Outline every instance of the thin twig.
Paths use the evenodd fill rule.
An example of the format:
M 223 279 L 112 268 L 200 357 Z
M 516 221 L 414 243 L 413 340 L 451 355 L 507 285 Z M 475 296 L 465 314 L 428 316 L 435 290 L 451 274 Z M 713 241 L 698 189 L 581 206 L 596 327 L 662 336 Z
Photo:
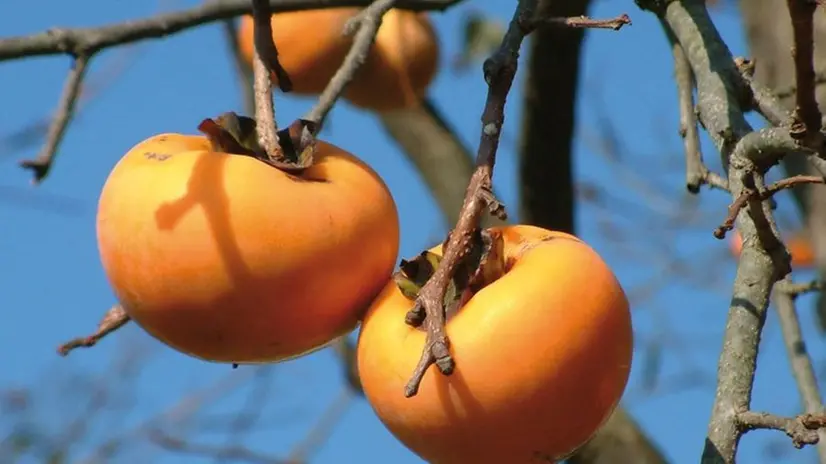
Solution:
M 700 145 L 699 134 L 694 106 L 693 90 L 695 85 L 693 74 L 687 58 L 679 42 L 671 31 L 666 28 L 666 33 L 672 45 L 672 50 L 679 102 L 680 120 L 679 134 L 683 140 L 684 146 L 686 166 L 686 187 L 689 192 L 695 194 L 699 193 L 701 185 L 706 185 L 728 191 L 728 183 L 726 179 L 709 170 L 704 162 Z
M 817 4 L 808 0 L 788 0 L 787 3 L 793 27 L 794 45 L 792 49 L 792 55 L 794 59 L 796 86 L 796 106 L 794 111 L 791 135 L 797 139 L 809 139 L 818 146 L 822 143 L 821 128 L 821 115 L 816 98 L 816 93 L 814 63 L 813 18 Z M 810 142 L 806 145 L 813 146 Z
M 73 115 L 79 94 L 86 74 L 89 56 L 78 56 L 73 62 L 62 92 L 57 109 L 48 131 L 46 141 L 43 148 L 35 159 L 22 161 L 19 165 L 33 171 L 34 175 L 33 184 L 40 183 L 50 170 L 59 146 Z
M 605 29 L 611 29 L 615 31 L 620 30 L 623 26 L 632 24 L 630 17 L 626 14 L 622 14 L 614 18 L 608 19 L 594 19 L 584 15 L 572 17 L 562 17 L 538 18 L 535 24 L 531 24 L 531 28 L 537 28 L 548 25 L 560 26 L 572 28 Z
M 808 353 L 803 338 L 794 298 L 791 294 L 781 291 L 775 285 L 775 290 L 772 295 L 780 324 L 788 356 L 792 370 L 804 408 L 804 412 L 812 414 L 823 414 L 823 407 L 821 397 L 811 358 Z M 820 439 L 817 444 L 817 451 L 821 461 L 826 463 L 826 430 L 819 430 L 818 434 Z M 790 280 L 786 279 L 782 281 L 791 284 Z
M 751 200 L 765 201 L 780 191 L 801 184 L 822 184 L 826 183 L 826 178 L 818 176 L 811 176 L 799 175 L 780 180 L 771 184 L 763 189 L 744 189 L 737 199 L 728 207 L 728 212 L 726 217 L 722 224 L 715 229 L 713 233 L 716 238 L 721 239 L 725 238 L 727 232 L 734 228 L 734 223 L 741 209 Z
M 97 331 L 93 334 L 89 336 L 75 338 L 63 344 L 58 347 L 58 353 L 62 356 L 67 356 L 73 349 L 82 347 L 87 348 L 95 346 L 101 339 L 120 328 L 130 321 L 130 318 L 124 309 L 119 305 L 115 305 L 108 310 L 99 323 Z
M 794 298 L 800 295 L 808 293 L 826 290 L 826 281 L 820 280 L 815 280 L 803 283 L 792 283 L 786 280 L 778 282 L 775 286 L 775 290 L 784 292 Z
M 318 123 L 319 130 L 336 102 L 340 98 L 360 67 L 365 63 L 382 22 L 383 15 L 396 5 L 397 0 L 375 0 L 372 4 L 360 12 L 347 22 L 342 33 L 346 34 L 357 31 L 350 48 L 341 65 L 330 80 L 319 98 L 317 103 L 304 118 Z
M 136 62 L 135 56 L 144 49 L 141 45 L 125 47 L 119 54 L 117 60 L 95 73 L 90 69 L 80 88 L 73 114 L 72 122 L 77 122 L 83 109 L 87 108 L 97 101 L 96 97 L 100 96 L 116 82 L 118 78 L 126 72 L 130 66 Z M 55 117 L 55 114 L 46 114 L 5 135 L 0 136 L 0 158 L 10 151 L 22 151 L 32 146 L 42 144 L 48 133 L 50 125 Z
M 743 432 L 759 429 L 768 429 L 782 431 L 786 433 L 793 441 L 793 445 L 797 448 L 801 448 L 806 445 L 817 444 L 819 440 L 817 430 L 826 427 L 826 417 L 822 414 L 805 414 L 795 417 L 783 417 L 767 413 L 748 411 L 737 414 L 737 422 Z
M 449 342 L 445 330 L 445 311 L 443 303 L 448 284 L 472 249 L 474 233 L 478 231 L 482 212 L 486 206 L 491 213 L 503 220 L 507 218 L 504 206 L 495 198 L 491 190 L 493 169 L 504 119 L 504 107 L 517 69 L 519 50 L 523 40 L 538 22 L 535 16 L 538 0 L 520 0 L 500 46 L 483 64 L 484 78 L 488 85 L 488 92 L 482 116 L 482 132 L 476 160 L 476 169 L 471 177 L 457 223 L 447 238 L 443 251 L 443 258 L 432 276 L 419 292 L 414 308 L 407 314 L 407 322 L 413 325 L 425 324 L 427 335 L 422 355 L 405 388 L 404 396 L 409 397 L 416 395 L 422 379 L 431 365 L 435 363 L 442 374 L 450 375 L 455 367 L 449 351 Z

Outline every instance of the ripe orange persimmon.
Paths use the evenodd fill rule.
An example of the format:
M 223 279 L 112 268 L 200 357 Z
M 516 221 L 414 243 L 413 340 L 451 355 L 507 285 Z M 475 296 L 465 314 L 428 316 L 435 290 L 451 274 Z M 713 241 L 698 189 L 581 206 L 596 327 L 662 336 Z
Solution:
M 344 92 L 344 98 L 355 106 L 375 111 L 385 111 L 412 106 L 421 99 L 437 71 L 440 49 L 435 32 L 426 13 L 392 9 L 385 14 L 374 44 L 366 59 Z M 274 39 L 279 51 L 279 61 L 290 76 L 294 93 L 302 95 L 317 95 L 321 93 L 342 63 L 352 44 L 353 36 L 342 35 L 344 24 L 361 10 L 357 8 L 325 8 L 273 14 L 271 21 Z M 253 21 L 251 16 L 243 16 L 238 27 L 239 51 L 246 62 L 251 63 L 253 51 Z M 272 76 L 273 82 L 277 82 L 276 76 Z
M 102 265 L 117 297 L 129 316 L 151 335 L 178 351 L 208 361 L 242 363 L 276 362 L 305 354 L 354 329 L 371 301 L 391 276 L 398 251 L 399 229 L 396 205 L 384 183 L 370 167 L 338 146 L 318 141 L 314 164 L 298 175 L 289 174 L 253 157 L 223 152 L 202 136 L 167 133 L 151 137 L 133 147 L 111 171 L 100 196 L 97 220 L 97 234 Z
M 575 236 L 525 225 L 490 228 L 503 234 L 505 263 L 504 274 L 480 290 L 447 320 L 446 328 L 456 366 L 451 376 L 443 376 L 432 365 L 415 396 L 405 399 L 403 392 L 425 345 L 425 331 L 405 324 L 405 315 L 413 304 L 392 281 L 377 298 L 362 322 L 357 351 L 357 365 L 363 389 L 376 414 L 394 436 L 423 459 L 434 464 L 537 463 L 563 459 L 587 441 L 610 416 L 624 392 L 632 363 L 633 337 L 628 299 L 610 268 L 593 249 Z M 440 255 L 441 245 L 429 250 Z
M 814 264 L 815 257 L 813 247 L 809 238 L 802 233 L 794 233 L 784 240 L 787 249 L 791 256 L 791 265 L 797 268 L 811 268 Z M 729 240 L 729 248 L 730 252 L 735 258 L 739 257 L 742 250 L 742 237 L 737 230 L 733 230 Z

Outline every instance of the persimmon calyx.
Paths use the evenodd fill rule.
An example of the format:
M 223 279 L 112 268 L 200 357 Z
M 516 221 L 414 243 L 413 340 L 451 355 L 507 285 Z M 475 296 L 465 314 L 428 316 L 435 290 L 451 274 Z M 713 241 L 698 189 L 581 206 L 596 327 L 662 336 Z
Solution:
M 232 112 L 226 112 L 213 119 L 207 117 L 199 124 L 198 129 L 207 137 L 215 151 L 248 156 L 258 159 L 272 166 L 290 173 L 299 173 L 313 165 L 316 144 L 315 136 L 319 126 L 315 121 L 298 119 L 287 127 L 277 132 L 278 139 L 283 159 L 271 159 L 259 144 L 255 119 Z
M 456 272 L 449 282 L 444 297 L 445 311 L 449 314 L 461 308 L 473 295 L 505 274 L 506 270 L 506 263 L 502 233 L 498 231 L 477 229 L 473 234 L 470 250 L 457 268 Z M 393 275 L 394 282 L 405 297 L 414 302 L 422 288 L 433 275 L 442 259 L 440 255 L 427 250 L 410 260 L 402 259 L 398 270 Z

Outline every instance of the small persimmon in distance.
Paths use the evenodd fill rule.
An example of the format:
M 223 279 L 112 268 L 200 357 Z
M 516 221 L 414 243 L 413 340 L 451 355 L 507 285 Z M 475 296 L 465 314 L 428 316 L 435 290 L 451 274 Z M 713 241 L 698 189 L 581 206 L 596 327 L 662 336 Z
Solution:
M 440 50 L 436 33 L 426 13 L 392 9 L 385 14 L 373 45 L 365 61 L 345 90 L 343 97 L 355 106 L 375 111 L 387 111 L 412 106 L 419 102 L 437 72 Z M 353 35 L 343 35 L 343 28 L 346 22 L 362 9 L 337 7 L 278 13 L 274 14 L 271 21 L 274 40 L 278 48 L 280 63 L 290 76 L 294 93 L 302 95 L 320 95 L 341 65 L 353 42 Z M 251 16 L 243 16 L 238 27 L 239 52 L 247 63 L 251 63 L 254 47 L 253 33 L 254 22 Z M 277 76 L 273 75 L 272 80 L 277 86 Z
M 803 232 L 796 232 L 783 240 L 791 257 L 791 263 L 793 267 L 800 268 L 810 268 L 814 266 L 814 250 L 810 240 Z M 742 250 L 743 242 L 742 237 L 736 229 L 733 230 L 729 239 L 729 250 L 733 257 L 738 258 Z
M 415 397 L 404 398 L 405 385 L 420 358 L 427 332 L 405 324 L 405 314 L 413 305 L 410 283 L 396 277 L 376 299 L 362 322 L 357 349 L 357 366 L 364 392 L 378 417 L 401 442 L 427 462 L 435 464 L 485 464 L 554 462 L 565 458 L 586 442 L 612 414 L 625 390 L 632 364 L 633 336 L 628 299 L 610 268 L 593 249 L 575 236 L 526 225 L 488 228 L 491 237 L 500 237 L 502 251 L 488 256 L 501 256 L 499 265 L 487 263 L 487 283 L 468 298 L 458 298 L 465 303 L 448 316 L 446 328 L 456 366 L 452 375 L 444 376 L 432 365 L 425 376 Z M 441 245 L 425 253 L 416 267 L 434 267 L 433 259 L 441 254 Z M 402 262 L 402 271 L 412 268 L 408 262 Z
M 399 247 L 399 226 L 395 202 L 381 178 L 364 162 L 337 146 L 318 140 L 312 165 L 299 174 L 289 174 L 254 157 L 238 154 L 204 136 L 167 133 L 153 136 L 132 147 L 111 171 L 101 192 L 97 217 L 97 233 L 101 263 L 118 299 L 131 318 L 148 333 L 178 351 L 207 361 L 234 363 L 276 362 L 306 354 L 353 330 L 369 304 L 391 276 Z M 256 139 L 233 133 L 237 141 Z

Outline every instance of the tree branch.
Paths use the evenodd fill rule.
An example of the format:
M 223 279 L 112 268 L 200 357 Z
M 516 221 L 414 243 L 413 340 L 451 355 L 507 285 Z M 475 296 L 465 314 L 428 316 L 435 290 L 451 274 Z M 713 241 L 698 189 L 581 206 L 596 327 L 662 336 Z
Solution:
M 341 65 L 331 79 L 320 96 L 318 102 L 304 118 L 317 123 L 319 129 L 336 102 L 342 95 L 347 86 L 353 79 L 357 71 L 366 61 L 379 29 L 381 25 L 384 14 L 395 6 L 398 0 L 376 0 L 350 20 L 345 26 L 343 33 L 356 33 L 353 42 Z
M 783 137 L 793 137 L 788 128 L 793 122 L 793 114 L 786 110 L 777 94 L 767 87 L 760 84 L 754 78 L 755 62 L 739 57 L 735 59 L 735 63 L 744 81 L 749 86 L 749 104 L 761 114 L 772 125 L 786 129 L 785 133 L 777 132 Z M 791 147 L 788 142 L 784 142 L 790 152 L 796 151 L 807 156 L 813 167 L 826 176 L 826 159 L 820 157 L 818 152 L 801 147 Z
M 23 168 L 30 169 L 34 174 L 33 183 L 36 184 L 41 182 L 49 172 L 59 146 L 65 134 L 67 128 L 72 118 L 85 76 L 89 59 L 88 55 L 81 55 L 75 58 L 66 80 L 62 94 L 59 101 L 58 107 L 49 127 L 45 144 L 36 158 L 31 160 L 25 160 L 20 163 Z
M 682 48 L 677 39 L 670 30 L 666 28 L 665 32 L 672 46 L 672 50 L 679 101 L 680 121 L 679 134 L 683 140 L 686 164 L 686 187 L 689 192 L 695 194 L 699 193 L 701 185 L 706 185 L 723 190 L 728 190 L 728 181 L 714 172 L 710 171 L 704 162 L 700 146 L 699 134 L 697 126 L 697 120 L 694 108 L 693 92 L 695 84 L 690 64 Z
M 804 412 L 814 414 L 823 414 L 822 400 L 812 363 L 804 342 L 793 294 L 782 291 L 782 287 L 775 286 L 772 297 L 778 316 L 793 375 L 797 384 Z M 821 461 L 826 463 L 826 431 L 820 429 L 817 433 L 819 439 L 817 443 L 817 451 Z M 791 286 L 791 280 L 780 281 L 788 283 L 787 288 Z
M 433 101 L 425 97 L 419 106 L 384 112 L 378 115 L 384 129 L 396 142 L 420 174 L 434 198 L 448 226 L 457 223 L 468 184 L 475 168 L 472 154 L 441 114 Z M 501 225 L 505 223 L 494 216 L 483 217 L 482 223 L 486 226 Z
M 826 427 L 826 416 L 819 414 L 805 414 L 795 417 L 783 417 L 761 412 L 746 411 L 736 415 L 738 425 L 742 432 L 759 429 L 769 429 L 783 431 L 791 438 L 795 447 L 800 448 L 808 444 L 817 444 L 819 440 L 818 434 L 818 430 Z
M 505 221 L 506 216 L 504 207 L 494 196 L 491 189 L 493 169 L 504 119 L 504 108 L 518 65 L 519 50 L 524 37 L 532 31 L 532 27 L 539 23 L 536 16 L 537 0 L 520 0 L 499 48 L 483 65 L 484 78 L 488 85 L 488 93 L 482 116 L 482 133 L 476 160 L 476 169 L 471 178 L 457 223 L 449 235 L 443 248 L 443 257 L 432 276 L 418 294 L 414 308 L 407 314 L 407 322 L 415 326 L 425 324 L 427 334 L 422 356 L 405 388 L 405 397 L 415 396 L 424 375 L 431 365 L 435 363 L 442 374 L 449 375 L 453 372 L 454 362 L 449 353 L 449 343 L 445 330 L 445 310 L 443 306 L 444 296 L 449 283 L 461 263 L 466 259 L 473 248 L 474 233 L 478 232 L 483 209 L 487 208 L 493 214 Z
M 76 56 L 91 56 L 103 49 L 137 41 L 171 36 L 197 26 L 252 13 L 252 5 L 250 0 L 223 0 L 219 2 L 205 2 L 198 6 L 187 10 L 100 27 L 64 29 L 53 29 L 27 36 L 12 37 L 0 40 L 0 61 L 18 58 L 48 55 L 65 54 Z M 327 7 L 356 7 L 369 5 L 371 0 L 269 0 L 268 4 L 272 13 L 286 12 Z M 398 0 L 396 8 L 418 11 L 443 11 L 463 0 Z
M 228 0 L 219 2 L 206 2 L 195 8 L 174 13 L 163 14 L 148 18 L 95 28 L 53 29 L 28 36 L 13 37 L 0 40 L 0 61 L 24 57 L 63 54 L 68 54 L 75 58 L 73 70 L 70 74 L 59 106 L 58 113 L 51 124 L 46 144 L 36 159 L 23 161 L 20 165 L 34 171 L 34 183 L 41 183 L 50 170 L 59 144 L 71 119 L 88 62 L 101 50 L 146 39 L 166 37 L 185 30 L 219 20 L 226 20 L 240 15 L 253 13 L 253 6 L 249 0 Z M 256 25 L 256 43 L 252 68 L 262 64 L 257 57 L 261 53 L 266 68 L 276 76 L 283 91 L 288 91 L 291 86 L 288 75 L 278 62 L 277 50 L 271 36 L 263 36 L 271 30 L 270 15 L 266 15 L 266 22 L 260 20 Z M 263 11 L 273 13 L 334 6 L 360 6 L 370 3 L 365 0 L 255 0 L 254 4 Z M 288 168 L 288 163 L 276 163 L 283 157 L 279 156 L 275 125 L 262 124 L 261 144 L 271 161 Z M 462 0 L 397 0 L 395 7 L 416 10 L 443 10 Z M 256 112 L 260 121 L 275 121 L 270 97 L 270 106 L 261 106 L 266 100 L 264 92 L 272 93 L 271 87 L 264 88 L 264 74 L 258 73 L 257 87 L 259 96 Z M 269 74 L 265 77 L 269 83 Z
M 796 105 L 793 115 L 793 122 L 791 126 L 791 135 L 797 139 L 810 139 L 808 146 L 819 147 L 824 142 L 820 131 L 821 125 L 821 114 L 817 103 L 815 91 L 815 75 L 813 54 L 814 50 L 813 35 L 813 16 L 818 4 L 809 0 L 787 0 L 788 7 L 793 27 L 794 43 L 792 54 L 795 66 L 796 88 Z
M 704 464 L 733 463 L 742 431 L 737 418 L 738 412 L 749 410 L 761 332 L 764 324 L 771 289 L 776 280 L 783 277 L 788 269 L 788 255 L 779 238 L 779 234 L 767 202 L 752 201 L 744 214 L 737 214 L 737 226 L 743 238 L 743 248 L 738 265 L 718 367 L 717 389 L 702 460 Z M 666 28 L 672 31 L 685 52 L 697 82 L 699 116 L 720 153 L 733 199 L 739 198 L 748 185 L 756 187 L 763 183 L 763 175 L 750 160 L 734 150 L 738 142 L 753 130 L 743 115 L 743 97 L 748 91 L 730 53 L 710 18 L 704 1 L 635 0 L 639 6 L 655 13 Z M 771 253 L 759 244 L 780 243 L 779 247 L 769 247 Z

